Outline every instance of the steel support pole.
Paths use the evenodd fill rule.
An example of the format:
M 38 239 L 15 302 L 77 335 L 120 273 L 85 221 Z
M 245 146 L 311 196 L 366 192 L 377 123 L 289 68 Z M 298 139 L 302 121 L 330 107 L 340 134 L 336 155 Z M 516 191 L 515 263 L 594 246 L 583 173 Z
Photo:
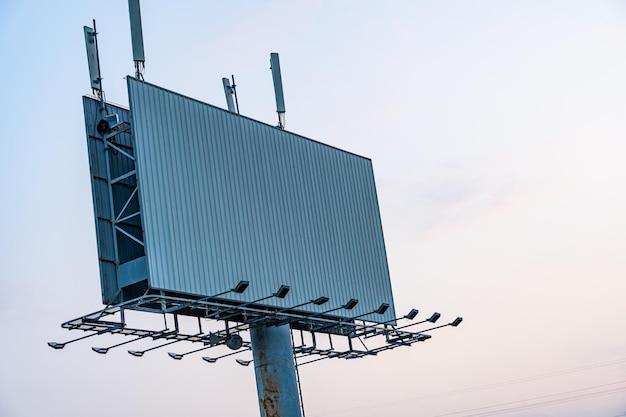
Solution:
M 267 327 L 262 325 L 250 329 L 252 347 L 260 411 L 261 417 L 302 417 L 293 351 L 289 324 L 284 325 Z

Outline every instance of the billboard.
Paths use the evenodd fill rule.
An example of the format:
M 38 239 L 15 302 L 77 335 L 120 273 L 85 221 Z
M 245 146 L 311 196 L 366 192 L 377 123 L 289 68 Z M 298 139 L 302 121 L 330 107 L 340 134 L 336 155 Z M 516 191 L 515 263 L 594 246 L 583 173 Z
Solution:
M 90 156 L 101 267 L 104 302 L 120 302 L 148 292 L 160 291 L 188 298 L 207 297 L 224 292 L 243 280 L 251 282 L 246 293 L 220 296 L 236 303 L 246 303 L 265 298 L 259 304 L 271 310 L 299 305 L 322 296 L 331 300 L 324 306 L 310 304 L 296 309 L 304 314 L 321 313 L 357 298 L 358 304 L 350 311 L 339 309 L 332 315 L 348 318 L 374 311 L 384 302 L 391 306 L 385 313 L 365 316 L 368 320 L 383 322 L 394 318 L 393 300 L 371 160 L 181 95 L 127 76 L 130 112 L 115 107 L 104 113 L 117 112 L 120 123 L 130 117 L 129 132 L 116 133 L 114 126 L 107 134 L 94 131 L 99 115 L 94 115 L 95 100 L 84 99 L 90 155 L 108 154 L 100 157 Z M 106 209 L 105 186 L 98 183 L 93 163 L 107 163 L 106 156 L 119 168 L 107 178 L 107 183 L 122 190 L 107 190 L 109 202 Z M 121 238 L 113 268 L 100 245 Z M 114 137 L 120 150 L 97 149 L 107 135 Z M 291 287 L 286 298 L 270 297 L 282 284 Z M 119 219 L 125 219 L 132 224 L 116 224 Z

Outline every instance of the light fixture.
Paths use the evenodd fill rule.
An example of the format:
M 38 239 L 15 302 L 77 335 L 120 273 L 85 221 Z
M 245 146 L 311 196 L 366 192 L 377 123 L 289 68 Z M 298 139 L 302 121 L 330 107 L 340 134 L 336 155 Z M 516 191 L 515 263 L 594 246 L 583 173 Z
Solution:
M 463 320 L 463 318 L 461 317 L 457 317 L 454 321 L 450 323 L 450 326 L 455 327 L 457 327 Z
M 309 304 L 314 304 L 319 306 L 328 302 L 329 298 L 324 296 L 322 296 L 312 300 L 289 307 L 280 309 L 273 312 L 270 319 L 264 318 L 263 317 L 254 319 L 245 323 L 252 324 L 260 322 L 265 322 L 266 325 L 280 325 L 285 324 L 289 322 L 288 318 L 277 319 L 276 316 L 279 314 L 299 308 Z
M 431 323 L 436 323 L 439 318 L 440 318 L 441 314 L 437 312 L 434 312 L 431 317 L 426 320 Z
M 183 358 L 184 354 L 179 354 L 171 352 L 168 352 L 168 355 L 172 358 L 176 360 L 181 360 Z
M 358 301 L 357 299 L 350 299 L 347 303 L 331 309 L 322 312 L 311 314 L 306 316 L 306 319 L 312 319 L 310 318 L 320 317 L 330 313 L 338 310 L 345 309 L 349 310 L 354 308 L 357 305 Z M 273 326 L 278 326 L 290 323 L 290 322 L 299 320 L 300 319 L 291 320 L 286 317 L 271 324 Z M 323 296 L 311 301 L 315 304 L 320 305 L 328 302 L 328 297 Z M 302 305 L 309 304 L 310 303 L 305 303 Z
M 86 335 L 78 338 L 67 341 L 63 343 L 53 342 L 47 342 L 48 346 L 52 348 L 57 350 L 62 349 L 68 344 L 85 339 L 91 337 L 118 330 L 124 327 L 125 323 L 106 323 L 108 324 L 112 324 L 111 326 L 91 334 Z
M 182 341 L 182 339 L 178 339 L 163 344 L 161 345 L 146 349 L 142 351 L 140 351 L 128 350 L 127 352 L 132 355 L 136 357 L 141 357 L 147 352 L 167 346 Z
M 346 304 L 342 306 L 344 309 L 349 310 L 353 309 L 358 303 L 358 299 L 350 299 Z
M 401 317 L 395 318 L 377 323 L 380 325 L 385 325 L 392 322 L 396 322 L 402 319 L 412 320 L 419 314 L 419 310 L 415 309 L 411 309 L 407 314 Z M 379 330 L 370 328 L 365 330 L 358 335 L 361 336 L 365 336 L 366 338 L 373 337 L 380 334 Z
M 412 309 L 403 317 L 409 320 L 413 320 L 417 315 L 419 312 L 420 311 L 416 309 Z
M 202 359 L 209 363 L 213 363 L 217 362 L 217 360 L 222 358 L 238 354 L 251 349 L 252 348 L 248 347 L 244 349 L 239 351 L 233 352 L 219 356 L 215 357 L 202 357 Z
M 285 298 L 285 297 L 288 293 L 290 291 L 290 287 L 285 285 L 281 285 L 281 286 L 277 292 L 272 295 L 278 298 Z
M 312 303 L 316 305 L 320 305 L 324 304 L 329 301 L 329 298 L 324 296 L 322 296 L 312 301 Z
M 214 318 L 220 320 L 227 320 L 230 318 L 235 317 L 241 314 L 238 310 L 243 307 L 257 303 L 273 297 L 283 298 L 289 293 L 290 287 L 286 285 L 281 285 L 279 289 L 274 293 L 272 294 L 253 301 L 247 302 L 230 309 L 226 309 L 225 311 L 218 311 L 208 315 L 204 318 Z M 226 312 L 230 310 L 235 310 L 235 313 L 220 317 L 220 313 L 221 314 Z
M 236 359 L 236 362 L 241 365 L 244 366 L 248 366 L 252 361 L 253 360 L 248 360 Z
M 389 304 L 385 303 L 382 303 L 375 311 L 374 309 L 374 313 L 380 314 L 384 314 L 388 309 L 389 308 Z
M 435 312 L 428 318 L 427 319 L 397 327 L 396 326 L 392 326 L 394 330 L 398 330 L 414 326 L 428 322 L 433 323 L 437 322 L 441 316 L 441 314 L 437 312 Z M 405 316 L 403 317 L 411 319 L 411 317 L 413 318 L 418 314 L 417 310 L 413 309 Z M 440 327 L 435 327 L 438 328 Z
M 105 354 L 107 353 L 109 349 L 108 348 L 92 347 L 91 349 L 95 352 L 101 354 Z
M 331 324 L 326 325 L 314 330 L 319 332 L 319 331 L 331 328 L 336 327 L 342 324 L 374 313 L 379 314 L 383 314 L 387 311 L 389 307 L 389 303 L 382 303 L 377 309 L 361 314 L 352 317 L 339 320 Z M 358 301 L 357 299 L 351 299 L 342 307 L 348 310 L 353 309 L 357 305 Z
M 419 312 L 420 311 L 416 309 L 412 309 L 404 316 L 377 323 L 382 325 L 387 324 L 395 321 L 396 322 L 402 319 L 405 319 L 412 320 L 416 317 Z M 373 332 L 371 331 L 366 331 L 366 332 L 362 334 L 368 334 Z M 376 333 L 375 330 L 373 333 Z
M 247 289 L 249 285 L 249 281 L 241 280 L 232 290 L 232 292 L 238 293 L 242 293 Z
M 234 288 L 206 297 L 201 298 L 197 300 L 186 302 L 180 305 L 176 306 L 170 308 L 165 310 L 165 313 L 172 313 L 179 310 L 192 306 L 194 304 L 207 301 L 213 298 L 219 297 L 227 294 L 233 292 L 241 294 L 241 293 L 245 292 L 249 285 L 249 281 L 241 280 L 237 284 Z
M 325 296 L 322 296 L 315 299 L 309 301 L 285 308 L 280 309 L 273 312 L 269 319 L 266 317 L 257 318 L 246 322 L 248 324 L 254 324 L 260 322 L 265 322 L 266 325 L 280 325 L 288 323 L 290 320 L 287 318 L 276 318 L 277 315 L 311 304 L 322 305 L 329 301 L 329 298 Z

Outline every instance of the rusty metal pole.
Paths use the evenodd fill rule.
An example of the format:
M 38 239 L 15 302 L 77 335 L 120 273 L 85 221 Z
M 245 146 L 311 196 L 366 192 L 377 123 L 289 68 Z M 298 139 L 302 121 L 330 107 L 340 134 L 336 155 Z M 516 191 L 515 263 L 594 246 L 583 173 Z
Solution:
M 258 326 L 250 330 L 260 411 L 261 417 L 302 417 L 299 396 L 290 330 L 289 324 L 275 327 Z

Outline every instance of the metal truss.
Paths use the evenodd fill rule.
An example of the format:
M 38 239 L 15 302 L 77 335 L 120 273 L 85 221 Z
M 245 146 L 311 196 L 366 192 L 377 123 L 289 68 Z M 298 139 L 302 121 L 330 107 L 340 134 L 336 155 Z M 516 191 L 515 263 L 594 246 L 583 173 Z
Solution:
M 110 349 L 142 340 L 153 340 L 157 345 L 144 350 L 127 350 L 130 355 L 141 357 L 147 352 L 182 342 L 187 342 L 200 347 L 183 353 L 167 352 L 171 358 L 179 360 L 188 355 L 223 345 L 229 347 L 233 352 L 215 357 L 202 357 L 206 361 L 211 363 L 220 358 L 249 351 L 252 347 L 246 332 L 253 326 L 277 326 L 287 324 L 291 327 L 294 357 L 298 366 L 322 360 L 335 358 L 354 359 L 377 355 L 382 352 L 430 340 L 430 331 L 449 326 L 455 327 L 462 321 L 460 317 L 449 323 L 417 331 L 409 331 L 404 328 L 426 323 L 435 323 L 441 314 L 435 313 L 428 319 L 399 326 L 395 320 L 413 320 L 418 310 L 412 310 L 412 314 L 393 320 L 394 324 L 374 322 L 308 314 L 289 309 L 271 311 L 249 303 L 234 305 L 232 301 L 221 301 L 214 299 L 193 300 L 160 294 L 143 296 L 120 304 L 108 306 L 101 310 L 64 322 L 61 327 L 70 330 L 80 330 L 89 334 L 63 343 L 49 342 L 48 346 L 61 350 L 65 345 L 91 337 L 106 334 L 125 336 L 131 338 L 108 347 L 91 347 L 96 353 L 106 354 Z M 164 316 L 164 327 L 157 329 L 142 329 L 128 326 L 125 313 L 130 311 L 158 313 Z M 192 334 L 181 332 L 179 325 L 179 316 L 192 316 L 198 319 L 198 332 Z M 222 329 L 215 331 L 203 331 L 201 319 L 211 319 L 221 323 Z M 174 328 L 168 328 L 168 317 L 173 320 Z M 251 361 L 237 360 L 240 365 L 247 365 Z
M 135 163 L 135 156 L 126 151 L 120 146 L 114 142 L 114 138 L 120 134 L 130 132 L 131 126 L 129 122 L 122 122 L 111 127 L 109 132 L 103 135 L 103 139 L 105 146 L 107 165 L 107 179 L 111 207 L 109 208 L 113 214 L 113 228 L 118 231 L 141 246 L 145 246 L 143 240 L 135 236 L 128 231 L 124 229 L 125 222 L 135 217 L 140 215 L 140 210 L 130 213 L 126 212 L 133 198 L 137 197 L 138 190 L 136 177 L 137 173 Z M 113 193 L 113 186 L 134 176 L 134 186 L 133 190 L 120 210 L 117 214 L 113 205 L 114 198 Z M 111 167 L 110 152 L 112 151 L 122 155 L 130 160 L 132 169 L 114 178 L 111 177 Z M 117 250 L 117 242 L 116 244 L 116 252 Z

